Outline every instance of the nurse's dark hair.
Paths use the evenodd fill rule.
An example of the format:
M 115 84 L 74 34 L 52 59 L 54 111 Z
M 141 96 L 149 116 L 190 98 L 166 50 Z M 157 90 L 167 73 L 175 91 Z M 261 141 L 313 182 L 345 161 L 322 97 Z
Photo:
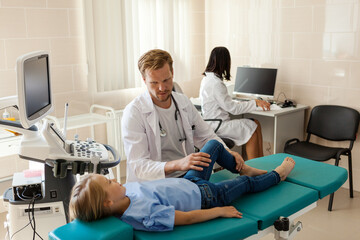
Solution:
M 110 208 L 104 206 L 104 203 L 107 198 L 107 194 L 103 187 L 97 182 L 95 178 L 96 174 L 89 174 L 85 176 L 78 182 L 73 187 L 69 205 L 70 220 L 78 219 L 87 222 L 95 221 L 96 220 L 110 216 L 111 214 Z
M 159 49 L 154 49 L 145 53 L 139 58 L 138 62 L 138 66 L 139 70 L 141 73 L 143 78 L 145 78 L 146 70 L 148 69 L 152 71 L 152 70 L 156 70 L 162 68 L 167 62 L 169 65 L 171 73 L 173 70 L 173 61 L 171 55 L 166 51 Z
M 224 80 L 230 80 L 231 74 L 230 76 L 231 60 L 230 54 L 227 48 L 222 46 L 220 47 L 215 47 L 211 52 L 208 63 L 205 70 L 203 74 L 203 75 L 207 76 L 205 72 L 212 72 L 221 79 Z

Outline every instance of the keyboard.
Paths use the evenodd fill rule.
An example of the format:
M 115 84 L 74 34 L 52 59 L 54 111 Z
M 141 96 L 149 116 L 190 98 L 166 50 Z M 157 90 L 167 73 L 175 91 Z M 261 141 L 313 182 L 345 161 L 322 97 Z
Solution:
M 232 97 L 233 100 L 238 101 L 249 101 L 252 99 L 246 98 L 242 98 Z
M 270 110 L 272 111 L 279 110 L 283 109 L 278 105 L 276 104 L 271 104 L 270 106 Z M 258 106 L 257 108 L 256 106 L 256 111 L 263 111 L 262 107 Z

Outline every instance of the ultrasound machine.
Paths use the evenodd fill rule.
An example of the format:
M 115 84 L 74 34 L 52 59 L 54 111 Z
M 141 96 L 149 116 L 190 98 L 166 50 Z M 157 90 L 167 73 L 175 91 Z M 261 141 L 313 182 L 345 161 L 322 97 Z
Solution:
M 6 223 L 8 228 L 9 239 L 15 240 L 26 239 L 47 239 L 48 232 L 53 229 L 69 222 L 68 211 L 71 190 L 76 181 L 76 177 L 88 173 L 108 174 L 108 169 L 117 165 L 120 161 L 119 155 L 115 149 L 110 146 L 98 143 L 90 139 L 86 141 L 74 140 L 69 140 L 65 138 L 66 129 L 62 132 L 44 118 L 53 111 L 54 105 L 51 87 L 49 55 L 46 51 L 37 51 L 18 57 L 16 68 L 17 76 L 17 96 L 8 97 L 0 99 L 0 109 L 15 108 L 19 111 L 19 121 L 0 120 L 0 128 L 11 130 L 22 134 L 19 150 L 19 157 L 28 160 L 43 163 L 44 169 L 37 174 L 34 172 L 14 173 L 12 187 L 4 192 L 4 202 L 7 202 L 9 212 Z M 112 154 L 114 161 L 108 161 Z

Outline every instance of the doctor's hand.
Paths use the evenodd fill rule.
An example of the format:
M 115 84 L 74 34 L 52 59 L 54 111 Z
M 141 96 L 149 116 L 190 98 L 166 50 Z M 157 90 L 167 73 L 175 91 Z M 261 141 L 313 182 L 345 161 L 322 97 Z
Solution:
M 171 161 L 166 163 L 165 168 L 165 173 L 167 174 L 176 171 L 187 171 L 191 169 L 199 171 L 201 171 L 204 169 L 200 166 L 207 167 L 208 167 L 211 162 L 210 155 L 206 153 L 202 152 L 196 152 L 198 153 L 193 153 L 181 159 Z
M 269 110 L 270 110 L 270 105 L 272 105 L 268 102 L 263 100 L 256 99 L 255 102 L 256 100 L 256 105 L 257 107 L 261 107 L 264 111 Z
M 211 162 L 210 155 L 206 153 L 202 152 L 196 152 L 198 153 L 193 153 L 180 160 L 179 164 L 180 168 L 179 170 L 181 170 L 186 171 L 191 169 L 199 171 L 201 171 L 204 169 L 203 168 L 199 166 L 208 167 Z
M 234 151 L 232 151 L 228 149 L 227 149 L 229 153 L 233 156 L 234 156 L 234 159 L 236 163 L 236 169 L 239 173 L 240 172 L 244 164 L 245 164 L 243 159 L 241 155 L 238 153 Z

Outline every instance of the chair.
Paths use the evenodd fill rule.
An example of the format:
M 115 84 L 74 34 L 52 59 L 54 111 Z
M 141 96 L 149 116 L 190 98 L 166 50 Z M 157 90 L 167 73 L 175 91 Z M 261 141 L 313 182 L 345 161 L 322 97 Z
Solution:
M 348 169 L 350 192 L 350 198 L 353 198 L 353 187 L 352 164 L 351 150 L 352 150 L 359 124 L 359 112 L 351 108 L 341 106 L 329 105 L 320 105 L 315 107 L 312 109 L 307 129 L 307 137 L 305 141 L 301 141 L 298 139 L 290 139 L 285 143 L 284 152 L 294 155 L 318 161 L 326 161 L 330 159 L 335 159 L 335 165 L 338 166 L 340 158 L 343 154 L 348 157 Z M 348 148 L 338 147 L 330 147 L 310 142 L 311 134 L 327 140 L 336 141 L 350 141 Z M 329 200 L 328 210 L 332 212 L 334 193 L 332 193 Z
M 233 148 L 235 145 L 234 141 L 228 138 L 221 137 L 221 138 L 226 145 L 229 149 Z M 220 127 L 222 123 L 222 119 L 204 119 L 204 121 L 215 121 L 219 122 L 218 125 L 214 131 L 216 133 Z
M 234 141 L 228 138 L 224 138 L 222 136 L 221 138 L 226 145 L 229 149 L 233 148 L 235 145 Z M 173 82 L 173 87 L 172 91 L 176 92 L 183 93 L 183 92 L 180 86 L 175 82 Z M 214 131 L 216 133 L 217 131 L 220 127 L 222 123 L 222 120 L 220 119 L 204 119 L 204 121 L 218 121 L 219 123 L 217 127 Z M 200 113 L 201 111 L 201 106 L 197 105 L 194 105 L 197 109 Z
M 173 87 L 172 91 L 180 93 L 184 93 L 183 92 L 180 86 L 178 86 L 180 85 L 175 82 L 173 82 Z

